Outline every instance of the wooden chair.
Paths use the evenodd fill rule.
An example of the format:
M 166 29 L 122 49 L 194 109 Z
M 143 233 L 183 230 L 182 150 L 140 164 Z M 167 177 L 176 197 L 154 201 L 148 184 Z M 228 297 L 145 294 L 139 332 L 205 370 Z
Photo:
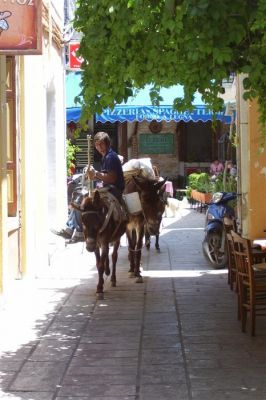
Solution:
M 251 335 L 255 337 L 255 325 L 257 316 L 266 316 L 266 277 L 265 273 L 266 269 L 266 263 L 254 264 L 250 240 L 242 237 L 232 230 L 231 232 L 234 248 L 234 255 L 237 272 L 239 304 L 242 329 L 242 333 L 246 331 L 247 314 L 249 313 L 250 317 L 251 331 Z
M 238 304 L 237 311 L 237 317 L 239 321 L 241 318 L 240 306 L 240 302 L 238 290 L 238 283 L 237 270 L 235 260 L 234 248 L 234 244 L 231 232 L 230 233 L 226 233 L 226 241 L 228 253 L 228 282 L 232 291 L 235 285 L 235 291 L 237 294 L 237 306 Z M 229 279 L 230 276 L 230 281 Z
M 231 291 L 235 288 L 236 293 L 237 291 L 237 274 L 234 255 L 233 250 L 233 244 L 231 236 L 231 229 L 235 232 L 237 232 L 236 220 L 231 218 L 225 217 L 223 219 L 223 224 L 226 235 L 226 244 L 228 256 L 228 283 L 230 286 Z

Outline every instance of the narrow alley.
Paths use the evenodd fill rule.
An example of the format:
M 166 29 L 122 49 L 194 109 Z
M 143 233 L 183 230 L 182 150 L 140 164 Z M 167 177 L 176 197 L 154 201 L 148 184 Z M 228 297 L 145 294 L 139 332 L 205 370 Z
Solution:
M 227 270 L 214 270 L 209 267 L 202 254 L 201 243 L 203 237 L 204 215 L 188 207 L 181 207 L 175 218 L 164 218 L 160 241 L 161 253 L 156 252 L 153 241 L 150 251 L 144 249 L 142 261 L 144 284 L 137 284 L 127 276 L 128 265 L 126 241 L 122 240 L 117 269 L 117 288 L 111 288 L 109 278 L 106 282 L 104 301 L 96 301 L 95 293 L 97 274 L 93 256 L 85 250 L 83 242 L 64 247 L 63 239 L 51 237 L 57 247 L 46 269 L 40 269 L 36 280 L 27 282 L 15 281 L 16 300 L 0 311 L 2 324 L 0 334 L 0 399 L 19 400 L 238 400 L 266 400 L 266 322 L 262 319 L 258 320 L 256 337 L 241 333 L 240 323 L 237 319 L 236 294 L 230 290 L 227 281 Z

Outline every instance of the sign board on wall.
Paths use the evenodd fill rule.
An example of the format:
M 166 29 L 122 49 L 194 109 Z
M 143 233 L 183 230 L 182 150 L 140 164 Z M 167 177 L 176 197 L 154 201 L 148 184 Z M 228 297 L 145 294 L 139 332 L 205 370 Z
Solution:
M 27 54 L 41 54 L 42 48 L 41 50 L 42 10 L 42 0 L 0 0 L 0 54 L 22 55 Z
M 166 133 L 162 134 L 140 134 L 139 137 L 139 153 L 142 154 L 174 154 L 175 150 L 174 141 L 174 134 L 172 133 Z
M 83 61 L 82 57 L 78 57 L 76 53 L 80 46 L 80 43 L 78 42 L 70 42 L 69 45 L 69 68 L 72 69 L 77 69 L 79 70 Z

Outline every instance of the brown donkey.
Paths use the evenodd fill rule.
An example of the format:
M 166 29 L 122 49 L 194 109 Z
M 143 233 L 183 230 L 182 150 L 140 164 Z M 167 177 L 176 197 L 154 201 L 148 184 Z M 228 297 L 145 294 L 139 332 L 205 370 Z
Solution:
M 164 192 L 164 185 L 167 178 L 161 181 L 134 176 L 126 183 L 126 187 L 124 193 L 127 194 L 138 191 L 139 195 L 142 211 L 136 214 L 129 214 L 129 221 L 126 228 L 129 250 L 129 258 L 130 266 L 129 273 L 131 277 L 136 277 L 136 283 L 142 283 L 143 281 L 140 270 L 141 255 L 145 230 L 145 228 L 150 235 L 155 235 L 159 234 L 160 224 L 165 208 L 165 203 L 163 194 Z
M 103 299 L 104 285 L 104 273 L 110 276 L 109 257 L 109 246 L 111 242 L 113 244 L 112 261 L 111 283 L 114 288 L 116 285 L 116 266 L 121 236 L 125 233 L 127 220 L 125 213 L 117 199 L 107 190 L 103 189 L 95 190 L 93 197 L 86 197 L 82 202 L 80 206 L 73 204 L 73 206 L 81 212 L 81 215 L 86 246 L 87 251 L 95 253 L 97 269 L 98 271 L 98 281 L 96 293 L 99 299 Z

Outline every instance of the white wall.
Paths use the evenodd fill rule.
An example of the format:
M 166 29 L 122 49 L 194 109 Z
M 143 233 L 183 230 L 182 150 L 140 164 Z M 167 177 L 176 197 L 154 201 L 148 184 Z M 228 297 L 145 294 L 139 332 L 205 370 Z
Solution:
M 24 189 L 25 193 L 26 235 L 27 272 L 34 274 L 38 273 L 38 268 L 48 266 L 51 236 L 50 227 L 64 225 L 67 217 L 66 176 L 66 161 L 65 142 L 66 134 L 65 111 L 65 93 L 64 60 L 62 51 L 53 46 L 49 47 L 49 42 L 45 41 L 43 55 L 37 56 L 24 56 L 25 104 L 25 169 L 26 173 Z M 60 2 L 63 9 L 63 1 Z

